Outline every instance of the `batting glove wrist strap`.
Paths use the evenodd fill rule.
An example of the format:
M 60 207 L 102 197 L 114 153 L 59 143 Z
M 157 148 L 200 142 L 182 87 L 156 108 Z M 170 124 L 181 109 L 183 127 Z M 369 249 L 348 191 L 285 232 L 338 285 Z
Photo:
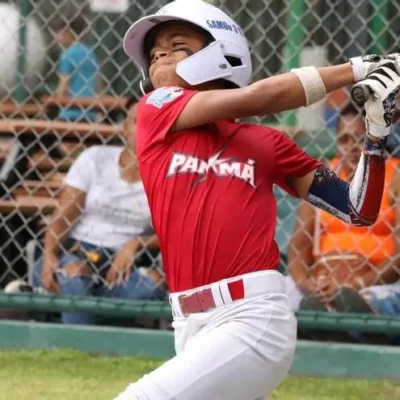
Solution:
M 393 53 L 384 56 L 373 54 L 364 56 L 360 56 L 352 58 L 351 57 L 349 61 L 352 67 L 354 78 L 354 82 L 357 82 L 366 78 L 366 76 L 376 68 L 382 64 L 389 61 L 395 61 L 399 54 L 400 53 Z
M 365 78 L 366 74 L 366 66 L 364 62 L 363 61 L 363 57 L 359 56 L 360 57 L 355 57 L 350 59 L 350 63 L 352 67 L 354 79 L 354 82 L 357 82 Z
M 391 131 L 391 126 L 388 127 L 371 123 L 368 117 L 366 117 L 367 136 L 371 137 L 372 139 L 383 138 L 389 135 Z

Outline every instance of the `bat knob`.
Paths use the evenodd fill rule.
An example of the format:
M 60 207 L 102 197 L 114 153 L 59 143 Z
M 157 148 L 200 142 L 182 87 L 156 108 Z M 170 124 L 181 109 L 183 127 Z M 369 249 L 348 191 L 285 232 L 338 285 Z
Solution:
M 352 87 L 351 92 L 351 96 L 354 101 L 359 105 L 364 105 L 368 100 L 371 94 L 371 92 L 368 86 L 361 84 L 357 84 Z

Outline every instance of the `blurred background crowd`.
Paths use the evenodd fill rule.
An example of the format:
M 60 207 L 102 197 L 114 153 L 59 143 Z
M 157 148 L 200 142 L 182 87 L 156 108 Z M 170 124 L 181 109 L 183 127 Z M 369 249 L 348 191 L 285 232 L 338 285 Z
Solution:
M 168 295 L 157 238 L 152 230 L 149 211 L 135 158 L 136 104 L 140 97 L 138 73 L 122 50 L 122 36 L 133 21 L 160 8 L 167 0 L 17 0 L 0 2 L 0 116 L 0 288 L 8 292 L 32 291 L 42 295 L 89 296 L 135 300 L 166 300 Z M 280 270 L 286 275 L 287 290 L 293 309 L 332 312 L 349 312 L 392 315 L 400 315 L 400 138 L 399 107 L 389 145 L 385 191 L 380 219 L 373 227 L 350 227 L 306 203 L 293 198 L 279 188 L 275 189 L 278 208 L 276 239 L 281 252 Z M 300 66 L 335 64 L 360 54 L 397 52 L 400 44 L 400 6 L 391 1 L 317 0 L 213 0 L 241 24 L 250 42 L 255 80 Z M 255 120 L 282 130 L 314 157 L 323 160 L 345 180 L 351 180 L 360 155 L 365 129 L 363 110 L 350 102 L 347 88 L 308 108 Z M 60 314 L 19 314 L 14 317 L 82 324 L 117 323 L 116 319 L 104 321 L 94 316 L 68 312 Z M 340 340 L 358 341 L 377 340 L 350 333 Z M 327 333 L 303 332 L 304 337 L 323 339 Z M 135 324 L 150 326 L 148 321 L 129 321 Z M 160 321 L 151 321 L 151 327 L 160 327 Z M 3 311 L 8 319 L 11 313 Z

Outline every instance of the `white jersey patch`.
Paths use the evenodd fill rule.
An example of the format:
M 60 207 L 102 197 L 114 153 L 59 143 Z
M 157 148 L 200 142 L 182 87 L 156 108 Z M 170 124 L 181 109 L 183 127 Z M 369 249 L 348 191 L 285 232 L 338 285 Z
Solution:
M 180 87 L 165 87 L 157 89 L 151 93 L 151 95 L 146 99 L 146 104 L 150 104 L 160 109 L 166 104 L 171 102 L 182 95 L 184 91 L 184 89 Z

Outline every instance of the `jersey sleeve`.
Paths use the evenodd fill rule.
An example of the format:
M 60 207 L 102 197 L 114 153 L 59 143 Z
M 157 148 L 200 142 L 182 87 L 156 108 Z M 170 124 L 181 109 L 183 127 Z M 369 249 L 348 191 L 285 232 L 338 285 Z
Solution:
M 94 146 L 86 150 L 81 153 L 70 168 L 64 180 L 64 184 L 73 187 L 82 191 L 86 193 L 89 191 L 95 172 L 95 167 L 96 147 Z
M 309 155 L 283 133 L 276 130 L 273 135 L 274 139 L 275 155 L 275 183 L 294 197 L 298 197 L 296 190 L 289 184 L 289 180 L 291 177 L 295 177 L 299 178 L 305 175 L 311 171 L 318 168 L 321 164 L 321 163 Z
M 148 95 L 144 97 L 139 101 L 137 113 L 137 150 L 139 155 L 146 159 L 145 152 L 152 146 L 157 143 L 164 141 L 172 126 L 190 99 L 198 92 L 193 90 L 190 90 L 179 87 L 164 87 L 155 90 Z

